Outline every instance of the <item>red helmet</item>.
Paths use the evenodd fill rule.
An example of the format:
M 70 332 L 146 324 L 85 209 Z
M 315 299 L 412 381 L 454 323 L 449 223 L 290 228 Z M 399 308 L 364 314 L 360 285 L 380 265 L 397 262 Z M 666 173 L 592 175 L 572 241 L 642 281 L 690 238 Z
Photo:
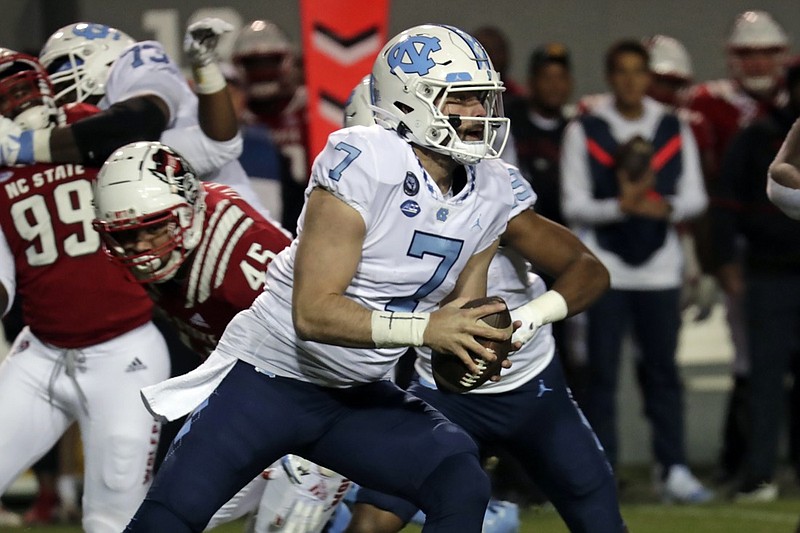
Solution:
M 58 121 L 58 113 L 53 95 L 53 88 L 45 70 L 35 57 L 0 47 L 0 115 L 12 119 L 19 125 L 25 129 L 40 129 L 55 125 Z
M 301 82 L 302 75 L 298 63 L 298 57 L 295 49 L 284 32 L 272 22 L 264 20 L 254 20 L 240 31 L 234 45 L 233 62 L 244 70 L 248 83 L 250 104 L 256 114 L 275 112 L 280 112 L 291 99 Z

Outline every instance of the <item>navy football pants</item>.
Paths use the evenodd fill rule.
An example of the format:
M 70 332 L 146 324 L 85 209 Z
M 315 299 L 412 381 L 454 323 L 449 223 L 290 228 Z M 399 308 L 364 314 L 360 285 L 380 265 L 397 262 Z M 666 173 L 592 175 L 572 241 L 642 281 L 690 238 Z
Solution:
M 268 376 L 240 360 L 205 403 L 192 414 L 175 440 L 145 500 L 126 530 L 130 532 L 171 533 L 202 531 L 215 511 L 267 466 L 287 453 L 297 454 L 336 471 L 364 486 L 403 496 L 421 507 L 433 520 L 425 532 L 479 533 L 490 494 L 489 480 L 481 469 L 475 444 L 463 431 L 425 404 L 386 380 L 348 389 L 331 389 L 290 379 Z
M 527 383 L 512 391 L 494 394 L 453 394 L 436 390 L 415 380 L 408 391 L 433 406 L 449 419 L 462 427 L 481 445 L 502 445 L 519 460 L 527 472 L 554 505 L 572 532 L 617 533 L 623 531 L 623 521 L 620 514 L 615 482 L 611 469 L 597 440 L 585 419 L 572 400 L 558 358 L 554 358 L 547 368 Z M 356 500 L 394 513 L 407 523 L 417 510 L 413 503 L 361 487 Z

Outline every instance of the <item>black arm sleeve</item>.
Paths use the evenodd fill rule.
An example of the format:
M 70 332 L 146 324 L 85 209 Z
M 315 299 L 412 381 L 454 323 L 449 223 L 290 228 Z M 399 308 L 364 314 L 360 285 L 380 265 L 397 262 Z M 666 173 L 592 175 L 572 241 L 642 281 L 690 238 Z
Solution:
M 87 118 L 77 121 L 70 126 L 78 148 L 86 164 L 100 166 L 114 150 L 128 143 L 138 141 L 157 141 L 166 127 L 168 118 L 151 96 L 142 96 L 128 99 L 113 105 L 106 110 Z

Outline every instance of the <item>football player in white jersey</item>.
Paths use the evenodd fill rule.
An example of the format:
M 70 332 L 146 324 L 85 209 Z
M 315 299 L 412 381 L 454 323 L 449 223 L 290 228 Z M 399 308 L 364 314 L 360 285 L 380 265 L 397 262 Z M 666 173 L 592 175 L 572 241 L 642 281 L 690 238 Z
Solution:
M 155 41 L 136 42 L 123 32 L 105 25 L 81 22 L 65 26 L 51 35 L 40 53 L 40 60 L 47 70 L 55 87 L 57 104 L 78 103 L 97 105 L 102 112 L 68 126 L 22 132 L 9 121 L 0 121 L 1 162 L 5 164 L 42 162 L 100 164 L 117 148 L 136 140 L 160 140 L 180 152 L 203 178 L 231 186 L 252 206 L 264 212 L 237 158 L 242 150 L 242 142 L 224 78 L 215 62 L 215 49 L 219 36 L 233 28 L 222 20 L 210 18 L 196 22 L 188 27 L 184 47 L 191 62 L 195 85 L 195 93 L 189 86 L 177 65 L 166 54 L 161 44 Z
M 334 133 L 314 164 L 297 239 L 272 262 L 265 291 L 229 324 L 212 356 L 196 371 L 142 391 L 151 411 L 169 419 L 194 410 L 163 464 L 148 495 L 126 531 L 196 531 L 202 529 L 215 510 L 265 465 L 286 453 L 296 453 L 364 485 L 407 498 L 427 513 L 426 531 L 479 532 L 489 494 L 489 483 L 479 464 L 476 446 L 466 433 L 425 404 L 384 379 L 407 347 L 423 345 L 458 356 L 473 373 L 481 373 L 468 352 L 491 361 L 496 356 L 476 342 L 475 335 L 495 340 L 509 339 L 512 327 L 499 331 L 478 320 L 505 307 L 500 303 L 462 310 L 464 302 L 486 295 L 487 271 L 515 201 L 507 170 L 492 147 L 497 129 L 504 121 L 497 106 L 503 87 L 485 51 L 475 39 L 456 28 L 423 24 L 393 38 L 378 55 L 373 68 L 382 128 L 351 128 Z M 564 297 L 551 290 L 525 306 L 524 341 L 544 323 L 562 318 L 569 312 Z
M 616 532 L 625 531 L 620 514 L 614 477 L 593 432 L 572 400 L 556 352 L 550 324 L 538 329 L 533 338 L 512 355 L 513 367 L 503 370 L 500 382 L 489 382 L 462 396 L 437 390 L 432 373 L 430 351 L 424 347 L 418 348 L 417 377 L 408 390 L 440 411 L 452 421 L 462 426 L 480 445 L 497 444 L 507 447 L 558 509 L 571 531 Z M 530 185 L 512 165 L 506 165 L 516 199 L 498 251 L 489 267 L 488 294 L 502 296 L 511 311 L 512 318 L 517 319 L 517 309 L 546 292 L 544 281 L 532 271 L 528 262 L 556 277 L 554 287 L 569 301 L 569 313 L 581 312 L 609 287 L 609 274 L 598 259 L 567 229 L 536 214 L 532 208 L 537 198 Z M 400 530 L 416 512 L 416 506 L 402 499 L 360 488 L 348 532 L 393 533 Z M 372 76 L 366 76 L 353 92 L 345 110 L 345 127 L 374 125 L 370 92 Z M 491 531 L 488 521 L 483 531 Z

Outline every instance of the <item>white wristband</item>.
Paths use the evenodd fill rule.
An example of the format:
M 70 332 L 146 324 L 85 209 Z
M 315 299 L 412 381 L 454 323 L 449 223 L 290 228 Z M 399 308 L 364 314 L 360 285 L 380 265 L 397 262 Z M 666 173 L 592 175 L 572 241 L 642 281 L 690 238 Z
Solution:
M 217 63 L 213 62 L 211 64 L 193 68 L 193 75 L 195 83 L 195 89 L 196 93 L 205 95 L 215 93 L 222 90 L 226 87 L 227 83 Z
M 515 310 L 513 314 L 525 323 L 526 322 L 532 323 L 536 327 L 563 319 L 567 316 L 568 312 L 567 304 L 562 295 L 554 290 L 550 290 Z
M 771 201 L 790 217 L 796 219 L 800 219 L 800 189 L 796 189 L 784 186 L 770 177 L 767 183 L 767 192 Z
M 373 311 L 371 319 L 372 333 L 372 339 L 376 347 L 395 347 L 422 346 L 424 333 L 430 318 L 430 313 L 420 313 L 377 311 Z
M 32 136 L 33 151 L 34 161 L 41 163 L 51 163 L 52 159 L 50 145 L 51 129 L 41 129 L 39 130 L 34 130 Z

